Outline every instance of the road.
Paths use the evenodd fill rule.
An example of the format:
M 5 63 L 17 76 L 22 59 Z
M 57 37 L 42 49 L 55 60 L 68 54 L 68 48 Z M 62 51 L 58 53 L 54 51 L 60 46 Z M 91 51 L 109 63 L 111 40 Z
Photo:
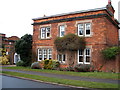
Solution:
M 32 81 L 30 80 L 26 80 L 13 77 L 7 76 L 2 76 L 2 88 L 68 88 L 68 87 L 56 85 L 44 83 Z

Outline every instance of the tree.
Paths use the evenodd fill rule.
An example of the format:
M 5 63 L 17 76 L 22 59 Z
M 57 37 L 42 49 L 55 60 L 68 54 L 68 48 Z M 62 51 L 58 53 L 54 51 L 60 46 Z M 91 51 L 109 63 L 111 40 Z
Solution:
M 26 35 L 22 36 L 20 40 L 16 41 L 15 46 L 15 50 L 19 55 L 20 53 L 20 57 L 23 62 L 23 65 L 21 66 L 30 66 L 32 61 L 32 35 L 28 34 L 24 34 Z

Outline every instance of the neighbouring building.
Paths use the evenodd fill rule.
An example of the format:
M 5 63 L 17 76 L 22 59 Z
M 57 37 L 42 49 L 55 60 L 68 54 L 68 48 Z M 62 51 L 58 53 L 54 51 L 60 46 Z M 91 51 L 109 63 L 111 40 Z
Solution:
M 6 34 L 4 34 L 0 33 L 0 47 L 3 48 L 3 46 L 6 50 L 6 54 L 9 56 L 9 60 L 10 64 L 12 64 L 16 63 L 16 61 L 20 58 L 19 55 L 18 56 L 16 52 L 15 54 L 15 43 L 18 39 L 19 41 L 19 37 L 16 36 L 6 37 Z
M 115 11 L 112 5 L 110 0 L 108 2 L 108 6 L 107 4 L 106 7 L 93 9 L 80 11 L 73 12 L 60 14 L 49 16 L 47 16 L 36 18 L 33 19 L 34 23 L 32 24 L 33 26 L 33 47 L 32 45 L 33 56 L 34 60 L 39 61 L 47 59 L 51 59 L 58 60 L 62 61 L 61 64 L 68 66 L 68 61 L 69 55 L 66 53 L 59 53 L 56 48 L 54 44 L 54 39 L 55 41 L 56 37 L 64 37 L 62 36 L 69 34 L 67 33 L 72 33 L 77 35 L 80 37 L 85 37 L 85 41 L 87 42 L 86 48 L 84 50 L 80 50 L 76 51 L 73 55 L 73 58 L 75 62 L 74 65 L 79 64 L 89 64 L 94 65 L 95 69 L 97 70 L 101 68 L 102 71 L 111 71 L 120 72 L 119 70 L 120 60 L 119 55 L 116 60 L 110 61 L 108 61 L 105 65 L 104 60 L 104 59 L 102 56 L 101 51 L 106 48 L 112 46 L 118 46 L 118 40 L 119 42 L 118 35 L 119 25 L 118 27 L 119 22 L 114 18 L 114 13 Z
M 118 15 L 119 27 L 120 27 L 120 0 L 118 3 Z M 119 46 L 120 44 L 120 29 L 119 30 Z

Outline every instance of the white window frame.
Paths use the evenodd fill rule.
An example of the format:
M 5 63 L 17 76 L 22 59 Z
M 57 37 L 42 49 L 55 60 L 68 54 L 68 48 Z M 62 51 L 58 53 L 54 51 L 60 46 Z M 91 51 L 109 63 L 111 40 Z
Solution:
M 91 61 L 91 48 L 87 48 L 83 50 L 83 55 L 80 55 L 79 53 L 79 49 L 78 52 L 78 64 L 90 64 Z M 79 56 L 83 56 L 83 62 L 79 62 Z M 86 57 L 89 56 L 90 58 L 90 62 L 86 62 Z M 86 55 L 86 50 L 89 49 L 90 50 L 89 54 L 90 53 L 89 55 Z
M 91 36 L 91 23 L 89 22 L 87 23 L 78 23 L 77 26 L 78 26 L 77 28 L 78 30 L 77 29 L 78 36 L 82 37 L 83 36 L 87 37 Z M 86 34 L 87 26 L 85 25 L 90 24 L 90 34 Z M 80 27 L 80 25 L 83 25 L 83 35 L 79 35 Z
M 50 38 L 51 32 L 50 28 L 51 27 L 46 27 L 46 38 L 48 38 Z M 49 37 L 47 36 L 48 30 L 47 32 L 48 29 L 49 28 L 50 31 L 49 32 L 50 36 L 49 34 Z
M 65 63 L 66 59 L 66 55 L 64 54 L 59 54 L 57 56 L 59 57 L 57 58 L 59 62 L 64 63 Z M 61 55 L 61 59 L 62 59 L 60 62 L 59 56 L 60 58 L 60 55 Z M 65 55 L 65 61 L 63 61 L 64 59 L 64 55 Z
M 52 49 L 48 49 L 48 59 L 50 59 L 51 58 L 52 60 Z
M 38 56 L 38 61 L 42 61 L 39 59 L 41 57 L 39 56 L 42 55 L 42 49 L 41 49 L 38 49 Z M 40 55 L 40 52 L 39 51 L 41 50 L 41 54 Z M 43 59 L 43 58 L 42 57 L 42 59 Z
M 64 36 L 65 34 L 65 25 L 60 25 L 59 28 L 59 33 L 60 37 L 63 37 L 61 33 L 62 32 L 64 32 Z
M 84 36 L 84 25 L 85 24 L 82 23 L 78 24 L 78 36 Z M 79 35 L 80 27 L 80 25 L 83 25 L 83 35 Z
M 86 48 L 84 51 L 84 63 L 86 64 L 90 64 L 91 60 L 91 49 L 89 48 Z M 87 56 L 90 57 L 90 62 L 86 62 L 86 58 Z M 86 55 L 86 53 L 87 49 L 90 50 L 89 53 L 89 55 Z
M 43 37 L 43 30 L 44 28 L 44 32 L 45 30 L 46 32 L 45 27 L 43 27 L 39 30 L 42 30 L 40 31 L 41 35 L 41 39 L 45 39 L 45 35 Z M 45 34 L 45 31 L 44 33 Z
M 79 53 L 79 49 L 78 52 L 78 64 L 84 64 L 82 63 L 84 62 L 79 62 L 79 57 L 82 56 L 83 57 L 83 61 L 84 61 L 84 52 L 83 50 L 83 55 L 80 55 Z
M 85 23 L 85 36 L 91 36 L 91 23 Z M 87 28 L 87 24 L 90 24 L 90 34 L 86 34 Z
M 49 59 L 51 57 L 52 60 L 52 49 L 48 48 L 44 49 L 46 48 L 39 48 L 38 50 L 38 61 L 40 61 L 45 60 L 45 56 L 46 54 L 46 59 Z M 42 60 L 39 59 L 40 57 L 41 54 L 42 56 Z M 40 54 L 39 50 L 40 51 L 41 49 L 42 53 Z M 51 50 L 50 52 L 49 54 L 49 50 Z M 45 52 L 45 50 L 46 50 L 46 51 Z
M 47 60 L 47 49 L 46 49 L 41 50 L 43 51 L 43 60 L 45 60 L 45 55 Z
M 51 37 L 51 28 L 50 27 L 41 27 L 40 30 L 41 35 L 40 33 L 41 36 L 41 39 L 47 39 Z M 49 37 L 47 36 L 48 30 L 47 32 L 48 29 L 49 28 L 50 32 L 49 30 L 50 36 Z M 46 35 L 42 36 L 43 32 L 44 33 Z M 44 32 L 43 31 L 44 28 Z

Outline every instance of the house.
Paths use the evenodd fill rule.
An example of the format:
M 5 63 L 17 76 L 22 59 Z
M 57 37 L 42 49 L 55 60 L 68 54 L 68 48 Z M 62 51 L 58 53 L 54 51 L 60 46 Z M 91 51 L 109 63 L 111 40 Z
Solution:
M 63 63 L 64 67 L 67 67 L 68 65 L 68 61 L 69 55 L 66 53 L 59 53 L 56 48 L 54 44 L 56 37 L 64 37 L 62 36 L 69 34 L 67 33 L 72 33 L 77 35 L 80 37 L 85 37 L 86 44 L 86 48 L 83 50 L 79 50 L 75 52 L 74 53 L 72 59 L 74 59 L 74 65 L 79 64 L 89 64 L 93 65 L 96 69 L 96 70 L 107 71 L 114 71 L 118 72 L 120 63 L 119 62 L 119 56 L 116 60 L 110 61 L 108 61 L 105 65 L 104 63 L 104 59 L 102 56 L 101 51 L 106 48 L 112 46 L 118 46 L 118 28 L 119 30 L 118 22 L 114 17 L 114 13 L 115 11 L 112 5 L 110 0 L 109 0 L 107 5 L 105 6 L 107 7 L 93 9 L 80 11 L 73 12 L 60 14 L 49 16 L 47 16 L 36 18 L 33 19 L 33 44 L 32 48 L 33 56 L 34 60 L 40 61 L 42 60 L 49 59 L 60 60 L 62 65 Z
M 15 62 L 15 57 L 18 57 L 16 56 L 20 57 L 15 53 L 15 42 L 20 39 L 16 36 L 6 37 L 6 34 L 0 33 L 0 37 L 1 41 L 0 39 L 1 43 L 0 45 L 1 49 L 3 46 L 6 50 L 6 54 L 9 56 L 9 60 L 10 64 L 14 64 Z

